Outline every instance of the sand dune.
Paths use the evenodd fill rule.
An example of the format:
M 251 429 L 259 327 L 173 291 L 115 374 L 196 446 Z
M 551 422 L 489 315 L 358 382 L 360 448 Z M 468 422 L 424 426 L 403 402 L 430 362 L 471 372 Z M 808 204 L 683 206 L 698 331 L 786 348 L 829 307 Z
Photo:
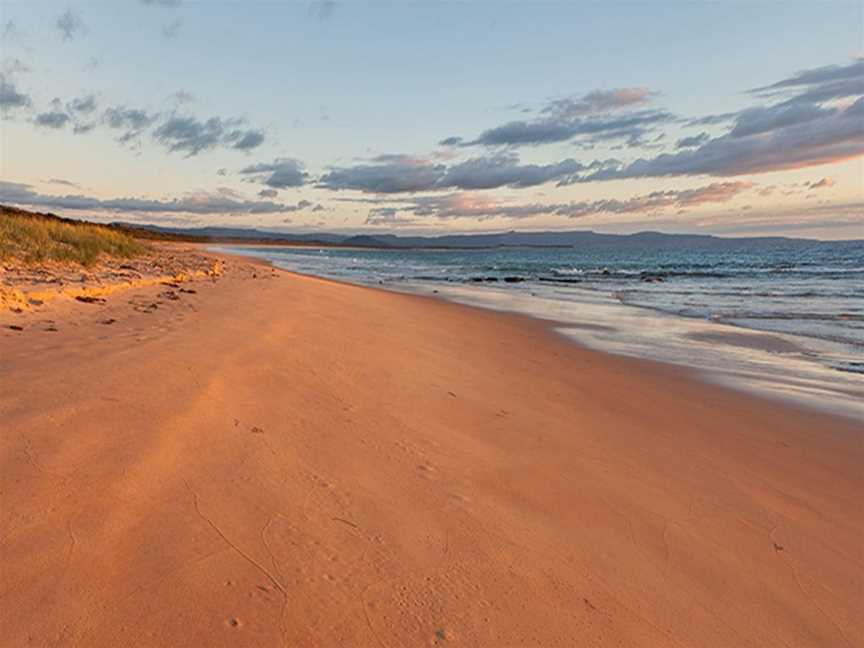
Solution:
M 537 322 L 421 298 L 338 284 L 229 259 L 221 278 L 193 281 L 170 299 L 160 284 L 111 293 L 103 304 L 56 300 L 40 310 L 0 314 L 0 644 L 11 646 L 506 646 L 843 647 L 864 645 L 863 445 L 860 424 L 761 401 L 698 382 L 673 368 L 587 351 L 563 341 Z

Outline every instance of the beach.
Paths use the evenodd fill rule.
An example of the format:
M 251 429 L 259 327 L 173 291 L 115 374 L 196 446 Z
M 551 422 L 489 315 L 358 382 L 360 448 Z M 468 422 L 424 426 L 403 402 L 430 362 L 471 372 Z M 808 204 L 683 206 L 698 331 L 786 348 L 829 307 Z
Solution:
M 682 368 L 580 348 L 537 319 L 294 274 L 248 259 L 181 246 L 170 249 L 211 258 L 200 273 L 133 283 L 88 303 L 68 296 L 0 314 L 0 635 L 9 646 L 544 646 L 797 647 L 862 646 L 864 586 L 864 447 L 861 422 L 773 402 L 700 381 Z

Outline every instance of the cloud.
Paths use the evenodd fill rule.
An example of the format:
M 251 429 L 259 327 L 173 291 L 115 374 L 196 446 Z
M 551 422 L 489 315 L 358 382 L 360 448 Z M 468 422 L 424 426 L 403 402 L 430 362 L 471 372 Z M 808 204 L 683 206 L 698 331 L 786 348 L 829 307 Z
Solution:
M 3 60 L 2 65 L 2 73 L 10 75 L 10 76 L 20 74 L 28 73 L 32 71 L 32 68 L 22 60 L 16 57 Z
M 251 129 L 244 131 L 233 131 L 226 135 L 226 140 L 231 143 L 231 148 L 242 150 L 250 150 L 255 148 L 264 142 L 265 138 L 263 131 Z
M 430 163 L 426 160 L 407 156 L 379 156 L 373 164 L 357 165 L 350 167 L 334 167 L 319 179 L 319 187 L 335 190 L 350 189 L 371 193 L 391 193 L 425 191 L 435 187 L 446 168 L 444 165 Z
M 858 58 L 845 65 L 829 65 L 801 71 L 792 76 L 772 84 L 750 90 L 751 94 L 770 97 L 791 93 L 796 93 L 787 101 L 792 102 L 821 102 L 864 94 L 864 59 Z
M 713 203 L 724 203 L 755 186 L 752 182 L 727 182 L 723 183 L 714 183 L 697 189 L 676 191 L 672 190 L 652 192 L 648 194 L 624 200 L 610 199 L 578 202 L 560 206 L 555 213 L 572 218 L 601 215 L 613 215 L 656 212 L 667 210 L 683 210 Z
M 711 139 L 709 134 L 705 132 L 702 132 L 697 135 L 686 137 L 678 140 L 676 144 L 676 149 L 697 147 L 705 143 Z
M 142 135 L 144 131 L 156 122 L 160 116 L 156 113 L 152 114 L 144 110 L 119 106 L 107 108 L 103 115 L 103 122 L 110 129 L 122 131 L 118 139 L 119 142 L 125 144 Z
M 316 0 L 311 2 L 308 9 L 309 16 L 318 20 L 323 21 L 330 19 L 333 15 L 337 4 L 334 0 Z
M 99 122 L 82 123 L 82 117 L 95 113 L 98 107 L 95 96 L 91 95 L 74 99 L 64 104 L 57 97 L 51 102 L 52 110 L 41 114 L 34 122 L 39 125 L 58 129 L 72 123 L 77 134 L 89 132 L 100 123 L 111 130 L 120 131 L 118 141 L 125 145 L 148 132 L 156 142 L 167 148 L 169 152 L 181 152 L 190 157 L 219 146 L 242 151 L 251 151 L 265 142 L 266 134 L 262 129 L 246 128 L 244 119 L 215 117 L 203 120 L 193 116 L 172 112 L 165 114 L 120 105 L 106 108 Z M 29 105 L 29 98 L 18 92 L 13 84 L 4 77 L 0 77 L 0 106 Z M 177 105 L 187 102 L 192 96 L 182 90 L 169 98 Z M 66 119 L 60 113 L 66 113 Z
M 618 115 L 582 118 L 573 118 L 569 116 L 557 114 L 531 121 L 518 120 L 484 131 L 474 140 L 461 142 L 460 146 L 519 146 L 548 144 L 567 141 L 579 137 L 587 140 L 640 138 L 660 124 L 671 122 L 675 118 L 669 113 L 664 111 L 644 110 Z
M 568 182 L 650 177 L 697 175 L 731 176 L 806 167 L 841 161 L 864 154 L 864 98 L 860 98 L 845 110 L 828 110 L 820 112 L 818 117 L 786 126 L 778 125 L 771 131 L 736 137 L 732 132 L 709 140 L 697 148 L 672 154 L 662 154 L 650 159 L 638 159 L 628 164 L 608 165 L 604 168 L 578 178 L 571 178 Z
M 658 191 L 624 200 L 610 199 L 564 203 L 540 204 L 511 204 L 500 201 L 487 195 L 470 192 L 453 193 L 440 196 L 419 196 L 393 204 L 371 208 L 366 219 L 366 224 L 383 225 L 417 224 L 419 219 L 431 217 L 440 220 L 468 219 L 480 221 L 498 218 L 513 219 L 524 219 L 544 215 L 553 215 L 571 218 L 580 218 L 589 216 L 652 213 L 673 210 L 677 212 L 709 204 L 725 203 L 756 186 L 751 182 L 736 181 L 711 184 L 694 189 Z
M 243 130 L 235 128 L 243 122 L 238 119 L 225 119 L 215 117 L 203 120 L 190 116 L 172 115 L 153 131 L 153 138 L 172 152 L 185 152 L 188 158 L 221 145 L 240 150 L 251 150 L 263 143 L 265 136 L 261 130 Z
M 810 189 L 816 189 L 829 188 L 835 185 L 835 181 L 830 177 L 825 177 L 818 181 L 813 182 L 808 185 Z
M 470 192 L 465 192 L 441 196 L 425 197 L 417 197 L 410 209 L 414 216 L 421 217 L 432 217 L 444 220 L 469 218 L 480 221 L 501 217 L 508 218 L 526 218 L 549 212 L 551 207 L 538 204 L 512 205 L 500 202 L 491 197 Z
M 549 101 L 539 111 L 541 117 L 531 120 L 514 120 L 486 130 L 473 140 L 467 141 L 455 135 L 441 140 L 440 144 L 444 146 L 533 146 L 567 141 L 577 138 L 587 141 L 618 139 L 629 139 L 632 145 L 642 145 L 644 136 L 660 124 L 672 121 L 674 117 L 668 112 L 656 110 L 631 110 L 650 101 L 657 94 L 646 88 L 633 87 L 608 90 L 596 90 L 585 95 L 560 98 Z
M 56 28 L 60 31 L 63 41 L 68 41 L 73 40 L 80 35 L 86 34 L 86 27 L 80 17 L 69 8 L 58 17 L 56 21 Z
M 163 28 L 162 33 L 164 38 L 169 39 L 173 39 L 177 37 L 183 22 L 179 19 L 175 19 L 170 23 Z
M 4 74 L 0 74 L 0 111 L 5 111 L 29 107 L 33 104 L 29 95 L 23 93 L 18 90 L 14 82 Z
M 645 103 L 651 100 L 657 94 L 646 88 L 636 87 L 607 90 L 596 90 L 580 97 L 569 97 L 553 100 L 541 109 L 542 113 L 554 115 L 563 118 L 570 118 L 587 114 L 609 112 Z
M 233 192 L 219 191 L 212 193 L 191 194 L 179 199 L 159 200 L 140 198 L 124 198 L 102 199 L 76 194 L 57 196 L 46 195 L 34 191 L 29 184 L 0 181 L 0 203 L 13 204 L 52 209 L 85 210 L 95 210 L 111 212 L 132 212 L 156 214 L 165 213 L 177 213 L 207 215 L 220 214 L 263 214 L 291 212 L 299 209 L 297 205 L 283 204 L 270 201 L 246 200 L 237 197 Z
M 454 136 L 449 137 L 439 141 L 439 145 L 444 146 L 456 146 L 461 145 L 464 141 L 462 137 Z
M 764 107 L 756 107 L 743 110 L 737 115 L 729 135 L 733 137 L 740 137 L 773 131 L 785 127 L 810 122 L 831 115 L 837 111 L 833 109 L 827 109 L 811 103 L 785 103 L 777 105 Z
M 179 90 L 171 95 L 170 95 L 168 99 L 176 104 L 181 105 L 191 103 L 195 100 L 195 96 L 192 93 L 185 90 Z
M 36 116 L 34 121 L 37 126 L 54 129 L 61 129 L 67 125 L 71 119 L 70 115 L 62 111 L 54 110 L 41 113 Z
M 265 189 L 258 192 L 258 196 L 262 198 L 276 198 L 278 195 L 278 190 L 272 189 Z
M 184 152 L 189 156 L 193 156 L 205 150 L 214 148 L 223 139 L 225 126 L 220 118 L 211 118 L 203 122 L 193 117 L 173 116 L 156 128 L 153 133 L 154 138 L 173 152 Z
M 734 112 L 725 113 L 705 116 L 698 118 L 694 118 L 686 120 L 683 125 L 688 127 L 697 126 L 709 126 L 721 124 L 728 122 L 734 119 L 739 113 Z
M 433 162 L 427 159 L 403 155 L 384 155 L 373 159 L 373 164 L 365 164 L 348 167 L 334 167 L 319 179 L 319 187 L 334 190 L 356 190 L 368 193 L 380 193 L 384 194 L 461 189 L 469 190 L 498 188 L 507 186 L 521 188 L 569 178 L 587 167 L 572 159 L 546 165 L 521 164 L 517 155 L 511 153 L 474 158 L 449 166 Z
M 172 7 L 176 7 L 180 5 L 182 0 L 140 0 L 142 4 L 153 6 Z
M 289 158 L 278 158 L 270 163 L 261 163 L 245 167 L 240 170 L 240 174 L 250 176 L 251 180 L 275 189 L 282 189 L 290 187 L 298 187 L 304 185 L 308 176 L 300 162 Z
M 72 187 L 81 189 L 81 186 L 76 183 L 67 180 L 55 178 L 50 179 L 42 181 L 49 184 L 54 184 Z
M 2 30 L 2 34 L 5 39 L 12 39 L 18 36 L 20 32 L 15 22 L 10 19 L 5 22 Z
M 447 188 L 452 187 L 463 189 L 489 189 L 507 186 L 521 188 L 534 186 L 568 177 L 584 169 L 582 164 L 572 159 L 568 159 L 548 165 L 520 164 L 516 155 L 501 154 L 496 156 L 475 158 L 449 167 L 438 182 L 439 186 Z
M 79 113 L 90 114 L 96 111 L 97 107 L 96 99 L 94 95 L 90 95 L 80 98 L 74 99 L 67 104 L 67 108 L 72 112 Z

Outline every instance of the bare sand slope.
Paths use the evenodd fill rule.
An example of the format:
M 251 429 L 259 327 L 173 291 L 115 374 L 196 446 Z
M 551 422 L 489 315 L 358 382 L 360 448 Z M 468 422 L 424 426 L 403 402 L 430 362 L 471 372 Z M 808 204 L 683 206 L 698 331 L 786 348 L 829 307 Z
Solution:
M 864 645 L 864 487 L 862 429 L 854 423 L 777 406 L 699 383 L 669 368 L 593 353 L 568 344 L 529 320 L 288 274 L 232 260 L 218 282 L 197 282 L 177 299 L 158 299 L 159 286 L 110 296 L 106 304 L 57 304 L 50 313 L 3 315 L 0 323 L 21 322 L 23 332 L 0 327 L 0 641 L 5 646 L 512 646 L 843 647 Z

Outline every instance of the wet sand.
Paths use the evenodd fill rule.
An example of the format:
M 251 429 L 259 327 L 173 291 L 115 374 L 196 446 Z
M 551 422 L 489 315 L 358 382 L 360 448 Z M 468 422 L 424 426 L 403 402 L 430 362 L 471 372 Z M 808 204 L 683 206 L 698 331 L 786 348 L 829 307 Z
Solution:
M 862 645 L 864 596 L 864 447 L 861 424 L 761 400 L 700 382 L 676 368 L 584 350 L 526 318 L 285 273 L 242 259 L 228 258 L 220 275 L 193 277 L 174 286 L 140 284 L 89 303 L 65 297 L 0 317 L 0 636 L 9 646 L 569 646 L 817 647 Z

